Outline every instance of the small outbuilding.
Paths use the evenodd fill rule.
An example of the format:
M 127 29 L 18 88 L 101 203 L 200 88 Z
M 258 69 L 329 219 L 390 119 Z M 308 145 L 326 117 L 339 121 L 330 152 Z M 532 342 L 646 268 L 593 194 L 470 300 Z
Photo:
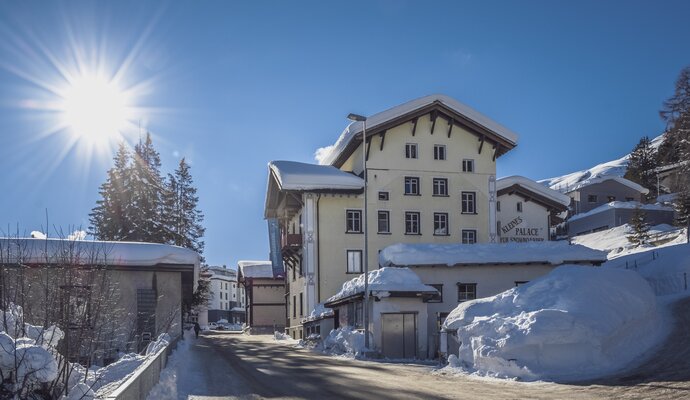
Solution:
M 238 261 L 238 281 L 244 288 L 247 322 L 250 334 L 272 333 L 276 331 L 283 331 L 286 323 L 285 278 L 284 272 L 275 269 L 270 261 Z

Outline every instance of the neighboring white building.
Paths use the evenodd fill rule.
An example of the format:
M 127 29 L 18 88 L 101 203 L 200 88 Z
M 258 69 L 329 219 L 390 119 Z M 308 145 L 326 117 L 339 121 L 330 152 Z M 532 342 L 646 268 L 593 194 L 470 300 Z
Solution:
M 238 283 L 236 270 L 227 268 L 226 266 L 212 266 L 207 269 L 211 274 L 209 278 L 212 296 L 207 310 L 209 322 L 216 322 L 223 319 L 233 323 L 241 324 L 245 322 L 244 296 L 244 290 Z
M 569 196 L 548 188 L 530 179 L 520 176 L 511 176 L 504 178 L 498 179 L 496 185 L 498 200 L 496 205 L 498 222 L 497 231 L 501 243 L 516 242 L 534 242 L 547 241 L 551 239 L 551 227 L 562 222 L 571 200 Z
M 432 241 L 440 243 L 484 243 L 497 241 L 496 198 L 496 159 L 517 145 L 517 135 L 489 118 L 447 96 L 431 94 L 368 117 L 366 126 L 367 140 L 363 143 L 363 123 L 352 122 L 328 151 L 321 152 L 321 166 L 289 161 L 274 161 L 269 164 L 265 218 L 278 220 L 281 235 L 271 235 L 271 248 L 281 250 L 286 270 L 288 302 L 288 332 L 294 339 L 302 335 L 302 321 L 315 306 L 337 293 L 343 283 L 362 273 L 365 262 L 371 270 L 378 268 L 377 252 L 394 243 L 422 243 Z M 363 195 L 363 153 L 367 159 L 367 219 L 364 218 Z M 363 259 L 363 229 L 365 223 L 368 231 L 368 260 Z

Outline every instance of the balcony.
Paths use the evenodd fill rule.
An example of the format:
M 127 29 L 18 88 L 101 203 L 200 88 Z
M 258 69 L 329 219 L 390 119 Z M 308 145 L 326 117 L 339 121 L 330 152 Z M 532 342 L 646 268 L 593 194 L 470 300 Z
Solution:
M 284 249 L 289 248 L 293 249 L 297 248 L 301 248 L 302 244 L 302 234 L 283 234 L 281 237 L 281 247 Z

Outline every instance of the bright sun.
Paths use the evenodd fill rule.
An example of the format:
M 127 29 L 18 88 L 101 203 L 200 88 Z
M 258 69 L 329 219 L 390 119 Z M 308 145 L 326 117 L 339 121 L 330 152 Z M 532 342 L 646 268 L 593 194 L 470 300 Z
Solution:
M 82 76 L 72 81 L 62 94 L 62 104 L 61 111 L 63 124 L 71 129 L 73 133 L 81 140 L 85 140 L 95 144 L 104 144 L 119 139 L 128 122 L 128 98 L 113 82 L 98 76 Z

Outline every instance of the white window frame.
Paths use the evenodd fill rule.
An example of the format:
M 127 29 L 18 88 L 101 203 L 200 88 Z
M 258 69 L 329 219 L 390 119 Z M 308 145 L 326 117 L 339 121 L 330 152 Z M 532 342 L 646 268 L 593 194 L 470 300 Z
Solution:
M 520 213 L 524 212 L 523 211 L 523 203 L 520 201 L 519 200 L 516 204 L 516 211 Z
M 477 242 L 477 230 L 475 229 L 461 229 L 461 243 L 464 244 L 476 244 Z M 468 239 L 466 240 L 466 234 L 471 234 L 472 236 L 472 240 L 469 240 L 469 236 L 467 236 Z
M 346 257 L 347 261 L 346 266 L 346 274 L 361 274 L 363 270 L 362 267 L 363 258 L 363 254 L 362 250 L 354 249 L 347 249 L 346 252 Z
M 405 211 L 404 218 L 404 223 L 405 235 L 421 235 L 421 213 L 418 211 Z M 408 230 L 408 216 L 411 217 L 416 216 L 416 232 L 413 230 Z M 410 220 L 410 224 L 414 224 L 415 221 Z
M 462 167 L 462 172 L 469 173 L 474 173 L 475 171 L 475 166 L 474 159 L 463 159 L 461 169 Z
M 450 235 L 449 226 L 449 213 L 445 212 L 434 212 L 434 226 L 433 235 L 436 236 L 448 236 Z M 442 216 L 446 218 L 444 218 L 445 226 L 445 233 L 437 233 L 438 228 L 437 227 L 437 217 L 441 217 Z
M 446 160 L 447 158 L 446 145 L 436 144 L 434 146 L 434 160 Z
M 346 233 L 362 233 L 362 209 L 346 209 Z M 353 229 L 357 223 L 359 230 L 350 229 L 350 223 L 351 219 L 353 223 Z M 350 213 L 358 215 L 358 218 L 350 218 Z
M 419 177 L 409 176 L 405 176 L 404 179 L 404 194 L 408 196 L 416 196 L 420 195 L 421 191 L 420 192 L 421 181 Z M 408 194 L 408 178 L 410 181 L 410 189 L 414 188 L 417 190 L 413 191 L 411 190 Z M 413 185 L 413 182 L 417 182 L 415 183 Z
M 461 191 L 461 214 L 477 214 L 476 202 L 476 192 L 470 191 Z M 466 200 L 465 196 L 469 196 Z
M 459 303 L 466 301 L 473 300 L 477 298 L 477 283 L 471 283 L 457 282 L 458 300 Z M 464 287 L 464 290 L 461 291 L 461 287 Z M 470 287 L 473 290 L 469 290 Z M 461 297 L 461 293 L 463 294 Z
M 410 159 L 418 159 L 418 153 L 419 155 L 418 148 L 418 143 L 406 143 L 405 146 L 405 158 Z
M 377 233 L 382 234 L 390 234 L 390 211 L 388 210 L 377 210 Z M 385 213 L 386 217 L 386 221 L 387 229 L 385 230 L 381 230 L 380 227 L 381 218 L 381 213 Z
M 448 178 L 441 178 L 437 177 L 432 179 L 432 194 L 433 196 L 442 197 L 447 197 L 449 196 L 448 187 Z M 437 188 L 439 189 L 443 188 L 444 189 L 442 193 L 438 192 L 437 194 Z

